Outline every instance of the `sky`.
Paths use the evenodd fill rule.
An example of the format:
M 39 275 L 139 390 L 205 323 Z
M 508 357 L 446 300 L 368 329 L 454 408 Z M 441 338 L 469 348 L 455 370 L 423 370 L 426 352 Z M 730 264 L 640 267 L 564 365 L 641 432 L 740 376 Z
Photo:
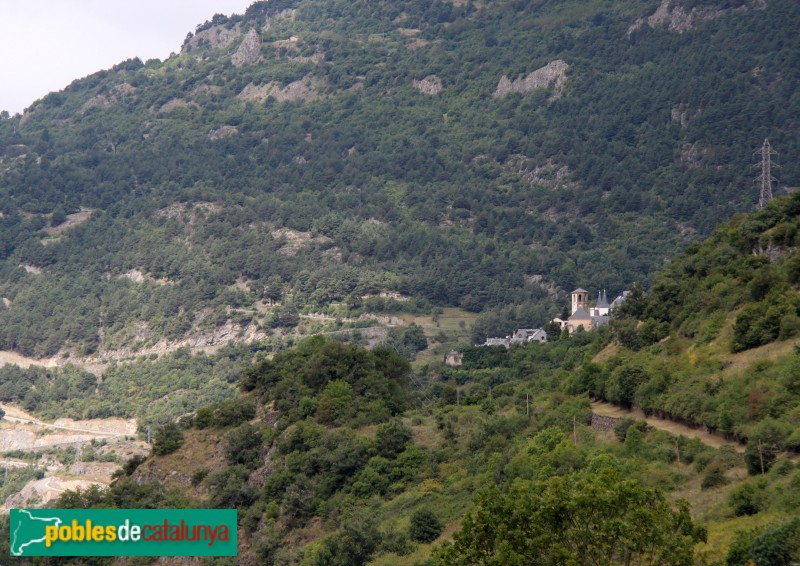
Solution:
M 0 0 L 0 111 L 6 110 L 11 114 L 20 113 L 27 107 L 50 92 L 61 90 L 73 81 L 137 56 L 144 61 L 151 58 L 165 59 L 173 52 L 178 53 L 186 34 L 218 13 L 227 15 L 243 13 L 254 0 Z

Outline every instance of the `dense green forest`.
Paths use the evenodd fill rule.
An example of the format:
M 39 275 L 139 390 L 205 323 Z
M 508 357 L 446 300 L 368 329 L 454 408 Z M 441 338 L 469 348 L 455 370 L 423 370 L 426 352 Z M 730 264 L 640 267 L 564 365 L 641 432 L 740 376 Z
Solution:
M 243 16 L 216 16 L 187 37 L 180 54 L 163 61 L 130 60 L 81 80 L 32 104 L 25 114 L 0 118 L 0 295 L 0 347 L 34 356 L 95 355 L 135 345 L 137 333 L 174 340 L 233 322 L 239 327 L 292 328 L 293 312 L 343 305 L 352 313 L 364 312 L 368 299 L 388 290 L 434 306 L 456 306 L 489 316 L 514 306 L 524 308 L 526 325 L 541 324 L 556 312 L 547 285 L 562 293 L 578 286 L 619 291 L 637 282 L 647 286 L 656 271 L 683 246 L 700 239 L 735 212 L 752 209 L 758 195 L 751 184 L 753 152 L 767 136 L 780 154 L 779 193 L 798 179 L 798 90 L 800 10 L 792 0 L 676 1 L 666 12 L 682 21 L 679 34 L 666 23 L 635 23 L 655 13 L 658 2 L 552 0 L 468 2 L 274 0 L 254 3 Z M 566 70 L 527 92 L 514 92 L 516 79 L 542 68 Z M 512 93 L 493 96 L 504 75 Z M 81 210 L 92 214 L 80 224 L 71 220 Z M 277 300 L 284 312 L 260 307 Z

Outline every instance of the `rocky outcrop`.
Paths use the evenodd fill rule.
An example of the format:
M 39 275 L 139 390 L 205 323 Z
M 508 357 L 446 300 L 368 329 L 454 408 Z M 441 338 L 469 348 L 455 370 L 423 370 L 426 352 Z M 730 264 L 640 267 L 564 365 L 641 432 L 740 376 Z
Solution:
M 572 180 L 570 171 L 568 167 L 557 163 L 549 159 L 543 162 L 540 162 L 533 158 L 520 154 L 515 154 L 508 157 L 505 163 L 505 168 L 519 175 L 525 181 L 533 185 L 545 186 L 552 189 L 567 187 L 575 187 L 576 185 Z
M 239 128 L 235 126 L 228 125 L 224 125 L 217 129 L 211 131 L 208 136 L 211 141 L 215 141 L 224 139 L 239 134 Z
M 198 104 L 194 102 L 189 102 L 182 99 L 174 98 L 169 101 L 160 107 L 159 112 L 164 113 L 168 113 L 181 108 L 199 108 Z
M 413 80 L 413 86 L 423 94 L 428 95 L 435 95 L 440 93 L 443 89 L 443 87 L 441 79 L 435 75 L 430 75 L 421 80 Z
M 86 101 L 78 112 L 79 115 L 83 115 L 93 108 L 107 108 L 127 99 L 135 99 L 136 95 L 137 89 L 128 83 L 123 83 L 115 87 L 109 94 L 105 95 L 100 94 L 93 97 Z
M 551 100 L 560 97 L 567 79 L 566 72 L 569 66 L 564 60 L 556 60 L 549 63 L 545 66 L 532 72 L 526 76 L 521 76 L 512 81 L 505 75 L 501 78 L 493 95 L 494 98 L 502 98 L 511 93 L 525 93 L 544 88 L 550 88 L 554 91 Z
M 295 256 L 301 248 L 312 243 L 321 244 L 327 244 L 333 240 L 325 236 L 320 236 L 314 237 L 308 232 L 303 232 L 283 227 L 273 230 L 271 233 L 272 237 L 279 241 L 283 241 L 283 245 L 278 251 L 278 253 L 291 257 Z
M 198 85 L 195 89 L 192 90 L 191 95 L 194 97 L 207 96 L 211 97 L 220 95 L 222 91 L 220 86 L 205 84 L 206 83 Z
M 242 34 L 239 24 L 229 29 L 223 25 L 218 25 L 198 32 L 194 35 L 186 40 L 181 49 L 181 53 L 188 53 L 193 49 L 207 45 L 216 49 L 226 48 L 238 39 Z
M 231 62 L 236 67 L 241 67 L 247 65 L 252 65 L 258 63 L 263 60 L 261 49 L 261 42 L 259 34 L 255 29 L 251 29 L 247 34 L 232 57 Z
M 324 78 L 307 76 L 302 79 L 293 82 L 283 87 L 278 83 L 272 82 L 262 85 L 257 86 L 252 83 L 248 84 L 237 97 L 243 101 L 253 100 L 263 102 L 272 97 L 279 102 L 299 100 L 309 101 L 323 97 L 321 91 L 327 84 Z
M 91 109 L 97 107 L 102 108 L 106 108 L 112 105 L 116 101 L 112 101 L 110 98 L 103 95 L 98 95 L 91 98 L 84 103 L 79 111 L 79 114 L 82 115 Z
M 700 109 L 691 110 L 687 104 L 683 103 L 671 109 L 671 119 L 672 123 L 679 124 L 682 128 L 686 128 L 691 120 L 700 114 Z
M 707 151 L 701 147 L 696 143 L 686 143 L 681 147 L 680 158 L 680 162 L 689 169 L 696 169 L 702 166 L 707 157 Z
M 734 8 L 722 8 L 710 6 L 704 7 L 695 7 L 688 11 L 682 6 L 673 5 L 672 0 L 663 0 L 655 12 L 646 18 L 639 18 L 628 30 L 628 35 L 646 25 L 653 29 L 665 29 L 670 32 L 681 33 L 695 29 L 700 23 L 714 20 L 730 12 L 741 13 L 748 11 L 749 9 L 762 10 L 766 8 L 766 0 L 750 0 Z

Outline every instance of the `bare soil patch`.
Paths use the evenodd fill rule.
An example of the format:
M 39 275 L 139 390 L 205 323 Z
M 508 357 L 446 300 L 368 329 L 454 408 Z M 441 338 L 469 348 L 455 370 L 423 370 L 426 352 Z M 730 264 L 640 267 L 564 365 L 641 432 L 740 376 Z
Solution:
M 53 358 L 38 359 L 26 357 L 15 352 L 5 351 L 0 351 L 0 365 L 11 364 L 17 365 L 23 368 L 27 368 L 32 365 L 37 365 L 47 367 L 55 367 L 57 364 L 55 359 Z
M 88 209 L 83 209 L 79 212 L 67 215 L 67 220 L 58 226 L 44 228 L 44 231 L 51 236 L 57 236 L 70 229 L 87 221 L 92 215 L 93 211 Z

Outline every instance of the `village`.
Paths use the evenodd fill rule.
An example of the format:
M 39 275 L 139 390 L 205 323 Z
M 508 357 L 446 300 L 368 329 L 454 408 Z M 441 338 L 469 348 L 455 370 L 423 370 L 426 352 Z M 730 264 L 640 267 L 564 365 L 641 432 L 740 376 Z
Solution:
M 581 287 L 571 292 L 570 316 L 565 319 L 556 317 L 550 321 L 550 326 L 556 325 L 561 332 L 565 330 L 571 335 L 579 329 L 586 331 L 594 330 L 609 323 L 611 315 L 627 298 L 629 291 L 624 291 L 609 303 L 606 290 L 598 291 L 598 296 L 594 306 L 589 307 L 589 292 Z M 542 328 L 530 329 L 522 328 L 515 331 L 512 335 L 504 337 L 489 337 L 481 346 L 502 346 L 509 348 L 513 345 L 518 345 L 533 342 L 547 343 L 548 337 L 547 331 Z

